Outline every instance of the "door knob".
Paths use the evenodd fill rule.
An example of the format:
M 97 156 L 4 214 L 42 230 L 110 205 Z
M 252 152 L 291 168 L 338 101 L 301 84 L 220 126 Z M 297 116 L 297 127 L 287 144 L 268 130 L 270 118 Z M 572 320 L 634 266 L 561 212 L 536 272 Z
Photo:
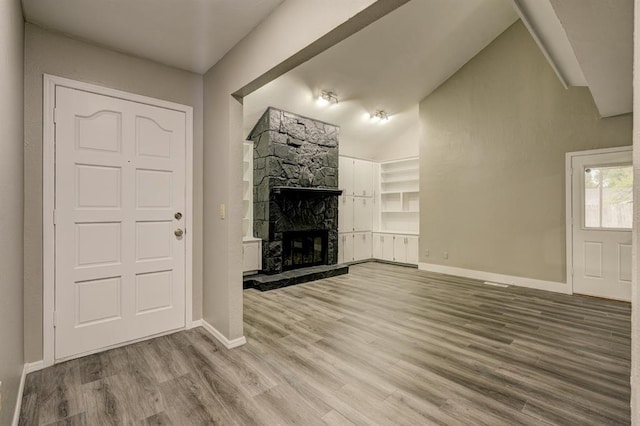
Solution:
M 176 237 L 180 237 L 183 236 L 184 231 L 181 229 L 179 228 L 175 230 L 174 233 Z
M 174 215 L 174 216 L 176 220 L 180 220 L 182 217 L 182 213 L 178 212 L 177 211 Z

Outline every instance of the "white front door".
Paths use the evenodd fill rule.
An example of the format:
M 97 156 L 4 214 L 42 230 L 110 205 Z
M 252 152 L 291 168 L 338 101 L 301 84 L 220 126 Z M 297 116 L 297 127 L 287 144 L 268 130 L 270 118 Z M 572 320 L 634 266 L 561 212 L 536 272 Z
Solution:
M 55 360 L 65 359 L 138 339 L 185 327 L 185 235 L 180 235 L 185 223 L 185 159 L 186 113 L 58 86 L 55 95 Z
M 633 183 L 632 152 L 630 148 L 624 151 L 578 155 L 574 155 L 571 162 L 572 170 L 572 233 L 573 257 L 573 291 L 580 294 L 629 301 L 631 297 L 632 228 L 633 204 Z

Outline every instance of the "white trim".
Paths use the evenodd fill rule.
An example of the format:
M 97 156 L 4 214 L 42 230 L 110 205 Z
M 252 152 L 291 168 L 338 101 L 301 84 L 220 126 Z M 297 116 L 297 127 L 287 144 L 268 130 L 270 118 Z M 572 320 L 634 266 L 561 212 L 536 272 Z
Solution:
M 100 86 L 51 75 L 43 74 L 43 179 L 42 183 L 43 197 L 43 350 L 43 367 L 51 366 L 55 363 L 53 315 L 55 307 L 55 263 L 54 258 L 55 248 L 53 218 L 55 199 L 55 130 L 53 113 L 55 106 L 55 86 L 66 87 L 134 102 L 182 112 L 185 114 L 186 174 L 185 214 L 186 236 L 189 242 L 185 248 L 185 330 L 193 321 L 193 250 L 194 238 L 189 237 L 193 231 L 193 108 L 189 106 Z
M 19 426 L 19 421 L 24 388 L 27 372 L 27 364 L 24 364 L 20 380 L 14 412 L 14 414 L 12 422 L 12 426 Z
M 633 146 L 624 146 L 618 147 L 569 152 L 565 153 L 565 218 L 566 240 L 565 244 L 566 248 L 566 278 L 570 294 L 574 293 L 573 270 L 573 214 L 573 189 L 572 180 L 573 176 L 572 165 L 573 159 L 578 157 L 623 152 L 628 151 L 632 151 Z
M 42 360 L 34 362 L 25 364 L 26 371 L 26 375 L 27 374 L 41 370 L 45 368 L 44 362 L 45 361 Z
M 246 337 L 242 336 L 238 338 L 230 340 L 226 337 L 209 323 L 203 319 L 201 322 L 201 326 L 214 337 L 220 342 L 228 349 L 230 349 L 241 346 L 246 344 Z
M 198 327 L 202 327 L 203 325 L 203 320 L 201 319 L 197 320 L 193 320 L 187 328 L 188 329 L 190 329 Z
M 573 293 L 573 228 L 572 223 L 573 209 L 572 205 L 573 205 L 572 165 L 573 153 L 566 153 L 565 158 L 565 231 L 566 239 L 565 245 L 566 257 L 566 280 L 572 295 Z
M 26 379 L 26 375 L 33 372 L 38 371 L 44 368 L 44 363 L 42 360 L 36 362 L 24 364 L 21 376 L 14 410 L 14 414 L 12 422 L 12 426 L 18 426 L 19 422 L 20 415 L 25 383 Z
M 631 151 L 633 147 L 630 145 L 623 146 L 608 148 L 596 149 L 580 151 L 567 152 L 566 155 L 571 157 L 584 156 L 592 155 L 597 154 L 604 154 L 622 152 L 627 151 Z
M 549 281 L 535 279 L 474 270 L 448 266 L 424 263 L 420 262 L 418 266 L 419 270 L 423 270 L 438 273 L 480 280 L 503 284 L 549 291 L 566 294 L 572 294 L 566 283 Z
M 521 4 L 521 0 L 511 0 L 511 3 L 530 34 L 535 41 L 539 48 L 559 79 L 564 89 L 568 89 L 569 85 L 564 75 L 560 70 L 555 61 L 552 57 L 547 48 L 537 33 L 530 21 Z
M 46 367 L 54 364 L 54 352 L 55 338 L 54 329 L 55 291 L 55 256 L 55 234 L 53 224 L 53 215 L 55 203 L 55 129 L 53 113 L 55 106 L 55 95 L 56 79 L 45 74 L 43 78 L 43 172 L 42 180 L 43 202 L 42 222 L 43 230 L 43 328 L 43 360 Z

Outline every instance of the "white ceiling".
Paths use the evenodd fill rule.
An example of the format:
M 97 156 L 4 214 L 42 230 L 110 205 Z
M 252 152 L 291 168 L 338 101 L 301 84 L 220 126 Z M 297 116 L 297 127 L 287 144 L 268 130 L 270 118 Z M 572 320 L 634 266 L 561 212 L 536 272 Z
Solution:
M 275 9 L 284 0 L 22 0 L 25 18 L 28 22 L 119 51 L 202 74 L 206 71 Z
M 569 85 L 588 85 L 602 116 L 631 112 L 633 0 L 413 0 L 387 16 L 245 98 L 245 135 L 249 131 L 267 106 L 273 106 L 341 126 L 341 150 L 346 154 L 371 158 L 417 155 L 418 125 L 418 103 L 445 81 L 518 18 L 511 3 L 519 4 L 532 18 L 534 32 L 546 47 L 553 65 L 562 70 Z M 119 51 L 203 74 L 230 49 L 271 13 L 284 0 L 22 0 L 25 18 L 28 22 Z M 320 108 L 313 102 L 322 88 L 335 91 L 341 100 L 338 105 Z M 364 117 L 377 109 L 385 109 L 393 118 L 386 125 L 374 125 Z
M 380 156 L 400 158 L 412 150 L 417 156 L 418 130 L 418 103 L 445 81 L 474 56 L 518 19 L 509 0 L 413 0 L 349 38 L 246 97 L 244 101 L 245 119 L 245 135 L 247 135 L 267 106 L 272 106 L 341 126 L 340 135 L 340 152 L 350 155 L 376 159 Z M 321 108 L 314 102 L 321 89 L 331 90 L 337 93 L 340 100 L 337 105 Z M 385 125 L 373 124 L 366 117 L 377 109 L 383 109 L 393 117 Z M 405 142 L 412 144 L 412 149 L 402 146 Z

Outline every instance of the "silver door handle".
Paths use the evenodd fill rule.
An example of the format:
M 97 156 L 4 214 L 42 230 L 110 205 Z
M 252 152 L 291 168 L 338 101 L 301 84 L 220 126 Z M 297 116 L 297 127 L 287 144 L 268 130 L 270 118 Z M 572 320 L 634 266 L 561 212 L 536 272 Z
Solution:
M 185 232 L 181 229 L 179 228 L 175 230 L 174 233 L 176 237 L 182 237 L 184 233 Z

